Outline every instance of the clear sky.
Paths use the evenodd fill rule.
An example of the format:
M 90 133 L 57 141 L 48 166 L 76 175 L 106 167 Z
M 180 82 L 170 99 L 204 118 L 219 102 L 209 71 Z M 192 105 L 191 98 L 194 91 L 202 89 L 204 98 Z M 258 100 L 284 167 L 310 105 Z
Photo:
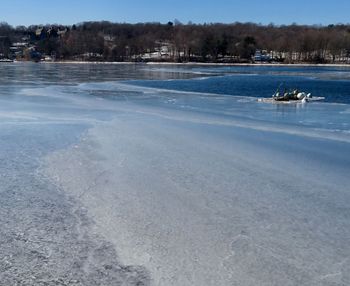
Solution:
M 209 23 L 213 22 L 232 23 L 237 21 L 242 22 L 252 22 L 266 24 L 272 23 L 277 24 L 289 24 L 294 22 L 300 24 L 323 24 L 350 23 L 350 0 L 247 0 L 58 0 L 54 1 L 46 0 L 0 0 L 0 22 L 7 22 L 12 25 L 22 25 L 56 23 L 63 24 L 72 24 L 84 21 L 97 20 L 106 20 L 114 22 L 127 22 L 131 23 L 142 22 L 159 22 L 164 23 L 177 19 L 184 23 L 191 21 L 195 23 Z

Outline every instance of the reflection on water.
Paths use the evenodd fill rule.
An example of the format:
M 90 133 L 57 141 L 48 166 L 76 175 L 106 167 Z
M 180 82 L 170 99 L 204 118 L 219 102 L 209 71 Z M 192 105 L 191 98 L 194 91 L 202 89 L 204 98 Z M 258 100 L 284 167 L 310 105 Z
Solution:
M 183 73 L 174 68 L 172 72 L 167 72 L 160 69 L 149 68 L 144 64 L 91 64 L 87 63 L 81 64 L 64 64 L 46 63 L 42 64 L 32 63 L 1 63 L 0 68 L 0 85 L 28 85 L 30 86 L 62 84 L 73 84 L 83 82 L 103 82 L 130 79 L 156 79 L 160 80 L 173 79 L 184 79 L 195 76 L 190 73 Z

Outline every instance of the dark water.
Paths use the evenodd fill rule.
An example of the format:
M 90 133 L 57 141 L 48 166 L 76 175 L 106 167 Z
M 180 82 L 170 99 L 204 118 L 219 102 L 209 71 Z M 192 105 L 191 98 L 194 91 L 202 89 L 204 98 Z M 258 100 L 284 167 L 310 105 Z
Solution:
M 285 88 L 297 88 L 304 91 L 309 92 L 318 97 L 325 97 L 324 102 L 350 103 L 350 68 L 324 67 L 219 67 L 215 68 L 201 67 L 194 68 L 187 68 L 187 72 L 192 72 L 197 76 L 201 74 L 203 77 L 188 79 L 179 79 L 166 81 L 162 80 L 146 80 L 132 81 L 133 84 L 157 88 L 197 92 L 232 95 L 237 96 L 262 97 L 270 97 L 281 83 Z
M 19 87 L 25 87 L 55 85 L 72 85 L 83 82 L 104 82 L 125 80 L 137 85 L 166 89 L 197 92 L 256 97 L 270 97 L 281 83 L 288 88 L 298 88 L 303 91 L 310 92 L 315 96 L 324 97 L 325 102 L 350 103 L 350 67 L 324 67 L 246 66 L 218 66 L 176 65 L 117 64 L 40 64 L 27 63 L 23 64 L 0 64 L 0 83 L 2 87 L 0 95 L 9 94 Z

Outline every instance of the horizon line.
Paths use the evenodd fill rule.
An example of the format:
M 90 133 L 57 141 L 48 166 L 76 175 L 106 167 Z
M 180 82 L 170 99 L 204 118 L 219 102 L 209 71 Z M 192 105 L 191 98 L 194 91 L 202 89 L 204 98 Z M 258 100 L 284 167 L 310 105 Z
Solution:
M 86 23 L 100 23 L 105 22 L 113 24 L 127 24 L 131 25 L 144 24 L 157 24 L 166 25 L 172 23 L 174 26 L 179 25 L 187 26 L 192 25 L 212 25 L 219 24 L 224 25 L 247 24 L 252 24 L 258 26 L 267 26 L 265 27 L 271 26 L 275 27 L 292 26 L 299 26 L 318 27 L 341 26 L 350 26 L 350 22 L 346 23 L 345 22 L 331 23 L 328 24 L 324 23 L 305 24 L 299 23 L 294 22 L 290 23 L 277 24 L 272 22 L 267 24 L 265 23 L 249 21 L 221 22 L 209 21 L 211 22 L 197 22 L 189 21 L 185 24 L 177 19 L 173 20 L 170 20 L 166 22 L 156 21 L 148 21 L 132 22 L 120 21 L 122 22 L 107 20 L 86 20 L 68 24 L 54 22 L 50 23 L 35 23 L 27 25 L 25 24 L 12 24 L 5 21 L 0 21 L 0 25 L 2 24 L 6 24 L 14 28 L 23 26 L 27 28 L 31 26 L 45 26 L 49 25 L 68 26 L 80 25 Z

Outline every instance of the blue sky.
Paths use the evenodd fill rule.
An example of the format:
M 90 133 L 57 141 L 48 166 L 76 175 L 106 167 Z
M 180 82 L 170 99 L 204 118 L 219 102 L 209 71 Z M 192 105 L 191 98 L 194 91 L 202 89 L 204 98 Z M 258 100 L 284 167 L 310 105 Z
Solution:
M 244 22 L 252 22 L 266 24 L 273 23 L 278 24 L 289 24 L 294 22 L 300 24 L 321 24 L 326 25 L 334 23 L 350 23 L 350 0 L 294 0 L 290 1 L 278 0 L 261 1 L 257 0 L 61 0 L 57 1 L 31 0 L 0 0 L 0 21 L 5 21 L 14 26 L 19 25 L 42 24 L 50 23 L 71 24 L 92 20 L 106 20 L 114 22 L 127 22 L 131 23 L 142 22 L 160 22 L 164 23 L 177 19 L 184 23 L 191 21 L 195 23 L 205 23 L 215 22 L 232 23 L 237 21 Z

